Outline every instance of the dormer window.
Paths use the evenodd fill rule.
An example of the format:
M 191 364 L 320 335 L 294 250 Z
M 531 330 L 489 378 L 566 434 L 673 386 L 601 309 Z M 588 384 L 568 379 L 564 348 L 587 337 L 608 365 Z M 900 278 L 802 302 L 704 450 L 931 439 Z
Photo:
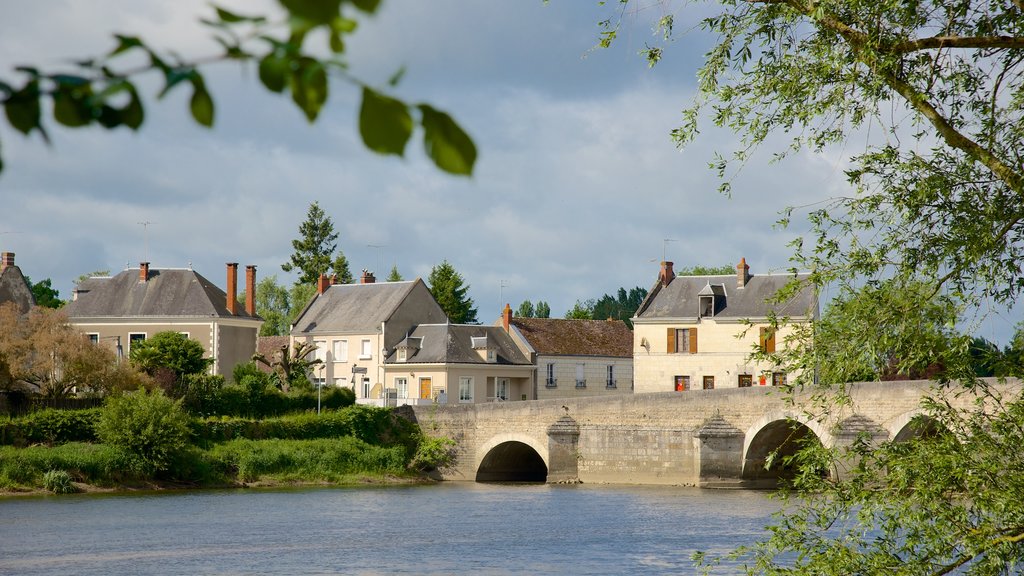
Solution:
M 714 295 L 710 296 L 700 296 L 700 317 L 710 317 L 714 315 Z
M 408 337 L 408 336 L 396 345 L 396 360 L 403 363 L 408 361 L 411 357 L 415 356 L 418 350 L 422 348 L 422 337 Z
M 406 348 L 399 348 L 397 351 L 397 356 L 398 362 L 406 362 L 408 354 Z
M 726 299 L 725 285 L 719 284 L 712 285 L 709 281 L 705 287 L 700 290 L 698 294 L 698 317 L 702 318 L 715 316 L 719 312 L 725 307 Z
M 479 354 L 480 358 L 484 360 L 488 363 L 496 363 L 496 349 L 490 346 L 488 341 L 488 337 L 486 335 L 482 336 L 471 336 L 471 347 Z

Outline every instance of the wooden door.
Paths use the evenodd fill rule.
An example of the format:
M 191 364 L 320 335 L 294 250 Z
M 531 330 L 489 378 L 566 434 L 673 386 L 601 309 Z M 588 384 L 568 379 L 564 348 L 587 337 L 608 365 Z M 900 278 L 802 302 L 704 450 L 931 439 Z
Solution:
M 431 386 L 432 378 L 420 378 L 420 399 L 431 399 Z

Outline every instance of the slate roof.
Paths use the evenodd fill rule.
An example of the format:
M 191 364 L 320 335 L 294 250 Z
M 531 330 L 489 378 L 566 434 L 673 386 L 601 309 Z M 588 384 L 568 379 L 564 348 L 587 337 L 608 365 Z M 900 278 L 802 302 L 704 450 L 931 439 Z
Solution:
M 418 284 L 427 289 L 420 278 L 413 281 L 355 284 L 335 284 L 330 286 L 313 300 L 297 319 L 293 333 L 315 334 L 319 332 L 368 333 L 378 330 L 382 322 L 387 321 Z
M 656 283 L 636 314 L 637 319 L 680 318 L 698 318 L 699 295 L 715 294 L 715 318 L 737 319 L 766 317 L 773 309 L 778 314 L 799 317 L 816 315 L 817 301 L 813 288 L 808 285 L 788 302 L 772 306 L 765 301 L 795 277 L 791 274 L 750 275 L 744 288 L 737 287 L 737 275 L 707 276 L 676 276 L 667 287 Z M 797 279 L 806 279 L 809 275 L 797 275 Z
M 619 320 L 594 320 L 527 318 L 514 317 L 510 321 L 538 354 L 549 355 L 598 356 L 632 358 L 633 333 L 625 323 Z
M 27 313 L 36 303 L 30 287 L 27 283 L 25 278 L 19 267 L 14 265 L 4 267 L 0 275 L 0 304 L 11 302 L 15 303 L 22 314 Z
M 139 282 L 139 268 L 129 268 L 112 277 L 92 277 L 81 282 L 77 287 L 77 298 L 63 307 L 69 318 L 136 318 L 145 317 L 238 318 L 260 320 L 246 312 L 240 301 L 233 316 L 226 308 L 226 293 L 200 274 L 190 269 L 150 269 L 147 282 Z
M 496 365 L 532 365 L 531 361 L 521 352 L 512 339 L 501 327 L 476 325 L 452 324 L 422 324 L 415 327 L 405 341 L 415 343 L 415 339 L 419 339 L 422 347 L 418 349 L 410 348 L 407 363 L 454 364 L 488 364 L 473 347 L 471 339 L 486 336 L 488 347 L 496 350 Z M 389 364 L 403 364 L 396 361 L 397 351 L 392 351 L 385 360 Z

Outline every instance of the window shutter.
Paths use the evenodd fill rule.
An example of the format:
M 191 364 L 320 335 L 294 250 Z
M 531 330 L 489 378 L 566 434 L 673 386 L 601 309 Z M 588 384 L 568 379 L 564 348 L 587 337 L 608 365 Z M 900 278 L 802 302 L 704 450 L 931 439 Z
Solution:
M 697 353 L 698 348 L 697 345 L 697 328 L 689 328 L 689 353 L 693 354 Z
M 760 327 L 760 341 L 762 350 L 766 353 L 775 353 L 775 338 L 774 332 L 770 332 L 767 327 Z
M 667 352 L 672 353 L 676 352 L 675 329 L 673 328 L 667 328 Z

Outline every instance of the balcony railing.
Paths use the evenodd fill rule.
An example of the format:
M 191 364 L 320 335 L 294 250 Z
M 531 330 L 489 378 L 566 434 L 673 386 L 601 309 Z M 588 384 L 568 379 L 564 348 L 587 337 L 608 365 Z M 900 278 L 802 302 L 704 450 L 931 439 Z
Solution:
M 557 379 L 555 378 L 547 378 L 545 384 L 546 388 L 553 388 L 557 387 Z
M 576 388 L 586 388 L 586 380 L 584 379 L 577 379 L 576 382 Z
M 616 389 L 617 385 L 616 380 L 612 379 L 608 380 L 606 384 L 606 388 L 611 389 Z

